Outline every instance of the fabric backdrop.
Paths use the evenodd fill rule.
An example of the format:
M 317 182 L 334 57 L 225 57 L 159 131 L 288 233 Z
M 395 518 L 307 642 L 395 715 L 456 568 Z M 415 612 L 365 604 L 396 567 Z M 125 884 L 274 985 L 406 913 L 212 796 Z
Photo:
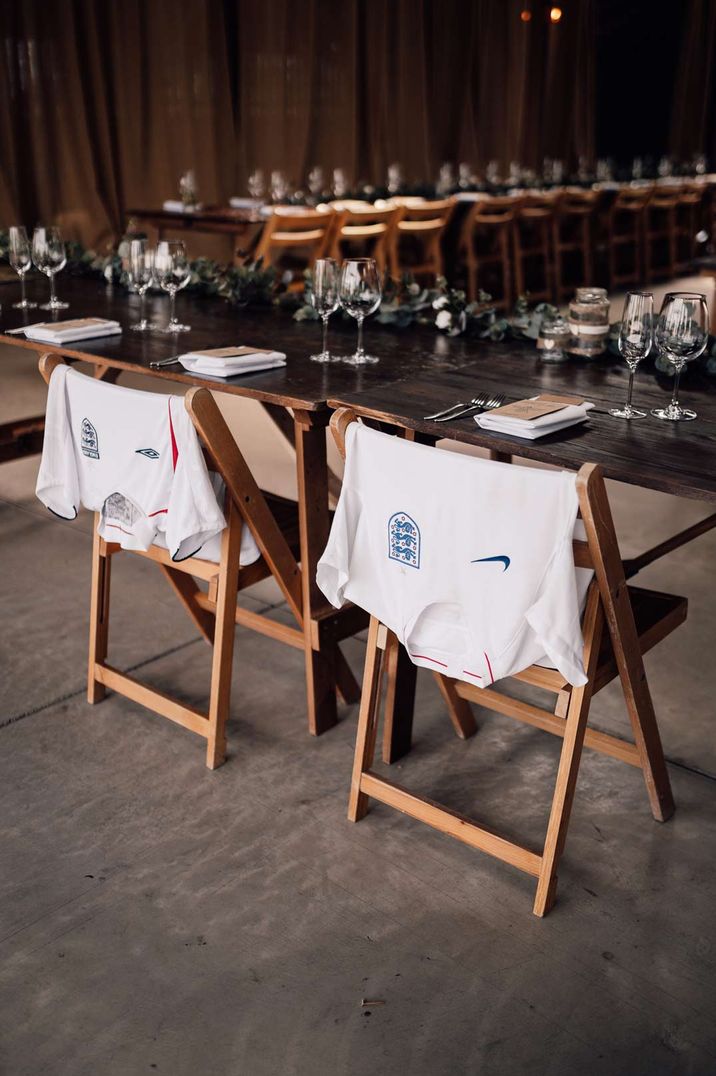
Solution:
M 593 49 L 595 0 L 564 0 L 562 22 L 551 26 L 542 0 L 254 0 L 0 0 L 3 61 L 0 65 L 0 225 L 56 220 L 71 235 L 99 246 L 121 233 L 131 207 L 153 207 L 176 195 L 179 174 L 193 167 L 202 201 L 215 204 L 244 191 L 250 170 L 281 168 L 298 184 L 312 165 L 345 168 L 352 180 L 382 181 L 388 164 L 399 160 L 409 180 L 434 179 L 442 160 L 467 160 L 480 169 L 491 158 L 536 166 L 544 155 L 575 160 L 578 154 L 593 155 L 594 133 Z M 529 22 L 519 18 L 523 8 L 532 12 Z

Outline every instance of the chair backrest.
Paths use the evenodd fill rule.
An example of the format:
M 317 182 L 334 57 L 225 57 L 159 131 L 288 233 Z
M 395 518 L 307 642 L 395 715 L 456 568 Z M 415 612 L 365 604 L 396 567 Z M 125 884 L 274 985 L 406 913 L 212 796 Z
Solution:
M 208 390 L 200 387 L 191 387 L 184 397 L 184 405 L 196 431 L 208 465 L 220 475 L 236 508 L 251 531 L 261 554 L 271 570 L 292 610 L 300 620 L 302 616 L 302 601 L 300 580 L 295 559 L 275 519 L 213 397 Z M 54 369 L 65 362 L 61 356 L 47 353 L 41 356 L 39 363 L 40 372 L 48 385 Z
M 653 185 L 649 186 L 629 187 L 620 188 L 613 202 L 610 210 L 611 214 L 621 211 L 640 212 L 644 210 L 653 193 L 654 189 Z
M 454 210 L 456 202 L 452 197 L 447 199 L 415 201 L 411 199 L 395 200 L 400 206 L 400 213 L 397 224 L 398 232 L 413 234 L 419 236 L 433 235 L 442 232 L 446 226 Z
M 348 484 L 340 499 L 329 543 L 319 566 L 318 585 L 334 605 L 348 597 L 396 631 L 415 663 L 434 663 L 450 677 L 464 672 L 485 684 L 525 670 L 547 652 L 570 684 L 583 683 L 578 588 L 572 542 L 578 507 L 577 481 L 573 475 L 513 467 L 493 461 L 458 455 L 352 425 L 351 417 L 338 413 L 331 423 L 344 452 L 349 428 L 357 430 L 347 467 Z M 415 588 L 412 571 L 404 581 L 406 566 L 418 571 L 429 565 L 433 584 L 426 579 Z M 442 604 L 460 606 L 449 614 L 455 629 L 448 643 Z M 483 497 L 492 505 L 490 513 L 474 516 L 474 497 Z M 525 547 L 522 529 L 539 516 L 540 524 Z M 490 656 L 481 649 L 489 636 L 493 650 Z M 362 522 L 351 538 L 345 535 L 356 527 L 359 515 Z M 375 481 L 382 467 L 385 480 Z M 454 595 L 467 591 L 462 601 Z M 352 548 L 348 565 L 346 548 Z
M 520 204 L 517 210 L 517 220 L 547 220 L 553 218 L 558 199 L 558 194 L 539 194 L 527 192 L 520 198 Z
M 585 216 L 593 214 L 596 210 L 600 196 L 598 192 L 576 188 L 567 188 L 557 196 L 555 208 L 558 216 Z
M 306 268 L 310 268 L 318 258 L 324 254 L 330 241 L 330 236 L 334 221 L 333 211 L 308 210 L 301 207 L 283 206 L 275 206 L 266 224 L 251 260 L 262 259 L 264 266 L 270 266 L 276 262 L 282 252 L 296 248 L 306 250 Z
M 385 246 L 392 238 L 401 210 L 399 206 L 390 206 L 383 208 L 378 208 L 368 203 L 353 203 L 349 206 L 344 202 L 342 207 L 335 211 L 335 221 L 332 235 L 331 254 L 336 259 L 341 258 L 341 242 L 352 243 L 371 243 L 380 256 L 380 260 L 384 261 Z

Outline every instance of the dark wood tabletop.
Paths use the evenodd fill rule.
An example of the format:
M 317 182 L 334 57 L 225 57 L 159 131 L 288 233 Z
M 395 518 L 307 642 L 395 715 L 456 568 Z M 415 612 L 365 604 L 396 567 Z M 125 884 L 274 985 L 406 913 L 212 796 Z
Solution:
M 124 328 L 122 336 L 59 348 L 1 335 L 8 329 L 48 317 L 37 309 L 25 316 L 10 307 L 19 294 L 18 285 L 4 285 L 1 293 L 0 342 L 41 351 L 50 351 L 187 385 L 198 385 L 308 412 L 348 405 L 385 422 L 572 469 L 590 461 L 602 465 L 606 476 L 637 485 L 711 502 L 716 501 L 716 380 L 691 369 L 682 380 L 682 401 L 699 412 L 697 421 L 678 425 L 651 418 L 628 422 L 610 417 L 605 410 L 625 400 L 627 369 L 616 357 L 546 367 L 531 342 L 514 341 L 495 343 L 446 337 L 430 327 L 399 330 L 383 328 L 372 319 L 366 323 L 366 346 L 380 357 L 379 364 L 355 369 L 340 363 L 323 365 L 309 361 L 310 352 L 319 349 L 320 329 L 318 323 L 298 323 L 285 310 L 235 308 L 220 300 L 178 295 L 177 313 L 193 330 L 176 338 L 160 334 L 138 334 L 127 328 L 139 315 L 139 299 L 118 287 L 61 273 L 57 292 L 72 305 L 61 317 L 98 316 L 116 318 Z M 546 391 L 577 394 L 596 403 L 587 423 L 533 442 L 483 431 L 469 418 L 441 425 L 424 420 L 423 416 L 487 390 L 501 391 L 511 401 Z M 286 352 L 287 367 L 221 380 L 196 377 L 176 366 L 150 371 L 149 362 L 183 351 L 234 344 L 270 347 Z M 664 404 L 671 392 L 671 379 L 654 375 L 650 365 L 637 373 L 634 403 L 646 409 Z M 340 354 L 354 350 L 356 330 L 336 316 L 331 323 L 330 346 Z M 168 299 L 152 294 L 148 306 L 151 318 L 164 323 L 168 316 Z M 28 295 L 45 300 L 48 288 L 45 278 L 28 281 Z

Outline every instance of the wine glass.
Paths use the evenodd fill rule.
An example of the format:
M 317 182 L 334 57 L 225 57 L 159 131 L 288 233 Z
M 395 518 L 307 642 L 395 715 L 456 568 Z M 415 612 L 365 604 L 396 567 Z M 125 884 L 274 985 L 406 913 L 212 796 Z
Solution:
M 646 412 L 633 408 L 631 402 L 635 372 L 639 363 L 649 355 L 653 342 L 653 295 L 649 292 L 628 292 L 625 300 L 618 342 L 619 350 L 629 369 L 629 378 L 627 400 L 624 407 L 610 409 L 609 413 L 614 417 L 629 419 L 646 417 Z
M 328 322 L 331 315 L 337 308 L 339 304 L 339 273 L 338 266 L 335 260 L 331 258 L 325 258 L 316 260 L 312 273 L 312 285 L 310 295 L 311 303 L 323 322 L 322 352 L 310 356 L 312 361 L 324 363 L 334 361 L 327 347 Z
M 681 373 L 686 363 L 695 360 L 704 352 L 708 341 L 708 310 L 705 296 L 699 293 L 675 292 L 666 295 L 657 322 L 655 338 L 659 350 L 665 354 L 675 368 L 675 375 L 672 399 L 667 407 L 652 410 L 651 414 L 660 419 L 670 421 L 687 421 L 695 419 L 698 415 L 693 410 L 682 408 L 678 400 L 678 392 Z
M 154 251 L 149 247 L 148 242 L 144 237 L 128 240 L 126 251 L 122 261 L 128 280 L 134 287 L 140 298 L 140 318 L 139 322 L 130 326 L 133 331 L 146 332 L 151 331 L 151 326 L 146 316 L 146 294 L 154 279 Z
M 11 226 L 9 230 L 9 263 L 18 274 L 21 282 L 21 300 L 13 304 L 13 308 L 25 310 L 37 307 L 37 302 L 27 300 L 25 289 L 25 277 L 32 265 L 32 253 L 30 243 L 24 226 Z
M 40 309 L 55 311 L 67 308 L 69 304 L 57 298 L 55 288 L 55 275 L 66 266 L 66 253 L 59 228 L 39 226 L 34 229 L 32 244 L 32 258 L 34 265 L 50 279 L 50 299 L 48 303 L 41 305 Z
M 272 201 L 276 204 L 281 204 L 285 202 L 289 192 L 289 186 L 288 181 L 284 173 L 279 170 L 273 170 L 270 179 Z
M 374 258 L 357 258 L 346 260 L 343 264 L 340 277 L 339 294 L 340 305 L 358 322 L 358 339 L 356 352 L 350 356 L 344 357 L 342 361 L 352 365 L 361 365 L 378 362 L 378 358 L 366 353 L 363 347 L 363 322 L 365 317 L 371 314 L 379 307 L 381 300 L 381 285 L 379 272 Z
M 346 170 L 340 167 L 333 168 L 332 185 L 332 192 L 335 198 L 339 199 L 345 197 L 349 191 L 349 179 Z
M 175 301 L 177 292 L 188 284 L 190 275 L 190 268 L 185 249 L 184 244 L 181 240 L 163 240 L 158 243 L 154 258 L 154 275 L 161 288 L 170 294 L 170 317 L 168 325 L 159 331 L 167 333 L 177 333 L 189 331 L 190 326 L 182 324 L 177 320 L 175 312 Z
M 314 166 L 309 172 L 307 178 L 307 185 L 313 201 L 315 203 L 319 201 L 325 186 L 325 178 L 323 170 L 320 166 Z
M 262 201 L 265 194 L 265 180 L 263 170 L 257 169 L 248 176 L 248 190 L 251 197 L 258 201 Z

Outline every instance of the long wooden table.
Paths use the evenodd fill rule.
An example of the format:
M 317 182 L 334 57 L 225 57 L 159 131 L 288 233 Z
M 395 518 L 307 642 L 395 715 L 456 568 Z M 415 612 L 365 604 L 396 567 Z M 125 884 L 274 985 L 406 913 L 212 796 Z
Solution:
M 158 239 L 162 239 L 170 232 L 187 232 L 197 234 L 225 235 L 233 238 L 235 245 L 234 258 L 237 263 L 242 263 L 250 253 L 265 222 L 265 218 L 254 208 L 242 208 L 232 209 L 229 205 L 182 212 L 162 209 L 137 208 L 126 211 L 128 226 L 139 224 L 156 230 Z
M 627 369 L 617 358 L 552 366 L 542 365 L 533 344 L 519 341 L 492 343 L 445 337 L 431 327 L 382 331 L 373 321 L 367 324 L 367 344 L 380 358 L 378 365 L 356 368 L 340 364 L 320 365 L 308 360 L 320 339 L 319 325 L 296 323 L 288 314 L 269 309 L 240 310 L 221 301 L 178 296 L 178 317 L 193 327 L 179 338 L 126 331 L 120 336 L 57 349 L 3 333 L 38 317 L 36 310 L 25 316 L 9 307 L 20 289 L 11 284 L 4 290 L 0 342 L 37 353 L 52 351 L 93 364 L 98 374 L 127 370 L 173 384 L 194 385 L 259 401 L 296 446 L 304 615 L 309 626 L 306 660 L 309 725 L 318 734 L 336 722 L 337 644 L 356 624 L 329 608 L 315 584 L 315 565 L 325 545 L 329 527 L 329 474 L 326 452 L 326 427 L 334 406 L 355 406 L 378 421 L 409 430 L 411 436 L 430 441 L 446 436 L 506 455 L 513 455 L 576 470 L 585 462 L 598 463 L 609 478 L 714 504 L 716 500 L 716 380 L 692 371 L 683 379 L 682 399 L 698 411 L 698 421 L 685 424 L 663 423 L 651 418 L 632 423 L 611 419 L 606 409 L 625 400 Z M 597 404 L 587 424 L 532 442 L 481 431 L 471 418 L 438 425 L 422 416 L 474 396 L 477 391 L 495 389 L 514 399 L 549 390 L 581 395 Z M 154 371 L 148 363 L 186 350 L 239 343 L 280 348 L 288 354 L 286 367 L 220 381 L 190 375 L 177 365 Z M 71 303 L 66 315 L 115 317 L 125 328 L 138 318 L 138 300 L 121 289 L 86 279 L 60 277 L 59 294 Z M 402 654 L 393 681 L 403 688 L 396 696 L 395 738 L 387 754 L 396 759 L 408 747 L 415 673 Z M 647 408 L 663 404 L 671 391 L 671 380 L 642 370 L 637 377 L 634 401 Z M 635 559 L 635 569 L 714 525 L 715 515 Z M 329 343 L 336 352 L 353 351 L 356 331 L 336 318 Z M 163 296 L 149 299 L 149 318 L 167 320 L 167 301 Z M 45 280 L 31 282 L 27 292 L 45 299 Z

